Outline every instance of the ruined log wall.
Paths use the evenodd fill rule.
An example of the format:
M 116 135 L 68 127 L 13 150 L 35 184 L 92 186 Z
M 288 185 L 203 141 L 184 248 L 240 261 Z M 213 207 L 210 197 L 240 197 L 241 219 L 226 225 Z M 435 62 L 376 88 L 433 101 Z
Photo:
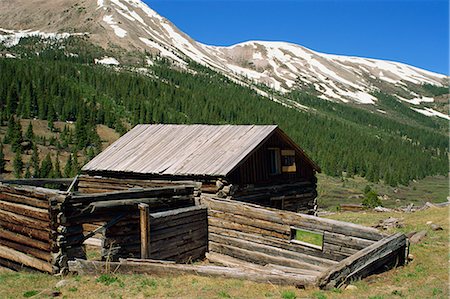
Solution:
M 67 261 L 66 250 L 64 240 L 68 231 L 62 230 L 60 226 L 61 206 L 66 197 L 66 193 L 46 188 L 0 184 L 0 265 L 18 270 L 25 267 L 51 273 L 58 273 L 67 271 Z
M 209 243 L 209 251 L 230 256 L 257 264 L 276 264 L 284 266 L 310 269 L 320 272 L 329 267 L 382 239 L 382 235 L 375 229 L 348 223 L 280 210 L 265 208 L 252 204 L 235 201 L 202 196 L 201 202 L 208 207 Z M 295 241 L 292 235 L 292 228 L 296 228 L 318 233 L 323 236 L 323 244 L 321 248 Z

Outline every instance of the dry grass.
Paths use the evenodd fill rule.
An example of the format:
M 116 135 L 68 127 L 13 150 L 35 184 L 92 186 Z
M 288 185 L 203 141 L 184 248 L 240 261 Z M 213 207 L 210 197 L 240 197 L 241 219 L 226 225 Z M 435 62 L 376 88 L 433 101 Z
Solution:
M 442 226 L 445 230 L 439 231 L 433 231 L 429 230 L 428 235 L 422 243 L 411 247 L 411 252 L 415 257 L 411 263 L 404 267 L 399 268 L 355 282 L 356 290 L 340 290 L 324 291 L 313 288 L 302 290 L 291 287 L 257 283 L 233 279 L 199 277 L 192 275 L 172 277 L 158 277 L 150 275 L 115 275 L 93 276 L 72 276 L 66 277 L 68 284 L 59 289 L 63 298 L 243 298 L 394 298 L 448 298 L 449 294 L 448 288 L 449 242 L 448 238 L 449 228 L 448 218 L 449 212 L 447 208 L 434 208 L 423 211 L 409 214 L 399 213 L 341 213 L 330 216 L 331 218 L 369 225 L 374 225 L 380 220 L 390 216 L 404 219 L 405 227 L 391 231 L 407 231 L 428 229 L 427 220 Z M 19 298 L 36 293 L 32 298 L 47 298 L 55 289 L 55 284 L 61 279 L 50 275 L 7 272 L 0 272 L 0 298 Z

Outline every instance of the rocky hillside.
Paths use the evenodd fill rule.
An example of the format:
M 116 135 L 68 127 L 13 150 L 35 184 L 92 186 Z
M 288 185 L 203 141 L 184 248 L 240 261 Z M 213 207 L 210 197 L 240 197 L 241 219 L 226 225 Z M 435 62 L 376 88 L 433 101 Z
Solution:
M 69 35 L 82 35 L 95 44 L 104 48 L 117 50 L 115 57 L 99 57 L 95 62 L 118 65 L 127 63 L 124 53 L 131 52 L 145 53 L 148 57 L 147 62 L 151 64 L 155 56 L 167 58 L 176 66 L 185 68 L 191 60 L 220 72 L 239 83 L 251 86 L 262 94 L 268 96 L 266 86 L 280 92 L 279 100 L 292 105 L 281 96 L 294 90 L 300 90 L 330 101 L 349 103 L 378 105 L 377 100 L 373 93 L 379 91 L 392 95 L 416 111 L 425 115 L 449 119 L 445 106 L 435 101 L 435 96 L 443 95 L 448 84 L 448 77 L 400 63 L 366 58 L 333 55 L 316 52 L 298 45 L 280 42 L 251 41 L 227 47 L 220 47 L 205 45 L 195 41 L 153 10 L 140 0 L 57 0 L 53 1 L 33 0 L 2 0 L 0 12 L 0 41 L 10 46 L 18 42 L 21 37 L 38 35 L 44 37 L 63 38 Z M 430 92 L 430 88 L 444 88 L 444 92 Z

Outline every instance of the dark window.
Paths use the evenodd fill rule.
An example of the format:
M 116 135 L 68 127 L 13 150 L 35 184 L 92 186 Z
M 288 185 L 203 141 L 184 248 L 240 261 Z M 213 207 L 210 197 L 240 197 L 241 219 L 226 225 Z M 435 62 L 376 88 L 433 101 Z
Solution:
M 271 175 L 273 175 L 280 174 L 281 170 L 281 166 L 280 149 L 278 148 L 269 148 L 270 166 L 269 170 Z

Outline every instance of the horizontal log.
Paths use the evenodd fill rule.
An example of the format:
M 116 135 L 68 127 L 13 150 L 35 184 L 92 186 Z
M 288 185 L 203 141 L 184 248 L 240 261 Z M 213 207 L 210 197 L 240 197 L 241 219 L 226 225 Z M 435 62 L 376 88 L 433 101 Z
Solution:
M 288 239 L 289 235 L 286 233 L 281 233 L 255 227 L 238 223 L 231 221 L 226 220 L 213 217 L 208 217 L 208 227 L 214 226 L 217 227 L 224 228 L 229 230 L 242 231 L 242 232 L 258 234 L 264 236 L 268 236 L 281 239 Z
M 179 218 L 188 217 L 192 215 L 202 214 L 203 213 L 207 211 L 207 207 L 205 206 L 190 206 L 192 207 L 187 207 L 176 209 L 161 212 L 155 213 L 151 213 L 150 216 L 153 224 L 157 224 L 161 222 L 163 222 L 175 220 Z
M 20 264 L 46 272 L 52 273 L 53 268 L 51 264 L 40 259 L 29 256 L 28 255 L 13 249 L 0 245 L 0 258 L 6 259 Z
M 111 200 L 97 201 L 89 204 L 83 211 L 88 213 L 92 213 L 100 211 L 107 209 L 119 209 L 122 211 L 129 209 L 135 209 L 138 204 L 142 203 L 149 204 L 150 208 L 163 206 L 167 205 L 170 206 L 174 203 L 181 201 L 193 200 L 193 195 L 189 194 L 187 195 L 174 196 L 162 197 L 153 197 L 137 198 L 117 200 Z
M 0 191 L 0 200 L 10 202 L 23 204 L 39 208 L 48 209 L 49 207 L 49 199 L 41 199 L 12 193 L 4 191 Z
M 4 184 L 0 182 L 0 193 L 6 192 L 21 195 L 47 200 L 57 195 L 63 195 L 66 193 L 61 191 L 53 189 L 37 187 L 21 185 L 12 185 Z
M 209 252 L 213 252 L 231 256 L 238 259 L 257 264 L 263 265 L 270 264 L 274 264 L 294 268 L 312 270 L 316 270 L 317 272 L 321 272 L 326 270 L 326 268 L 320 268 L 310 264 L 303 262 L 300 260 L 295 260 L 282 257 L 259 252 L 256 252 L 242 248 L 236 247 L 230 245 L 226 245 L 213 242 L 209 242 Z
M 25 179 L 5 180 L 1 180 L 2 183 L 6 184 L 25 185 L 39 187 L 45 187 L 46 185 L 53 184 L 68 186 L 70 185 L 73 180 L 74 179 L 68 178 L 69 179 L 63 178 L 58 179 L 36 178 L 34 179 Z
M 339 287 L 347 283 L 349 278 L 354 278 L 358 276 L 358 272 L 367 272 L 365 268 L 369 267 L 378 260 L 402 248 L 406 250 L 407 245 L 406 236 L 400 233 L 396 233 L 377 242 L 349 257 L 329 269 L 319 277 L 319 286 L 323 288 L 328 288 Z
M 309 257 L 304 254 L 299 253 L 287 250 L 253 242 L 225 236 L 218 235 L 210 233 L 209 236 L 209 241 L 214 242 L 218 244 L 222 244 L 244 249 L 254 252 L 258 252 L 266 254 L 272 256 L 276 257 L 280 257 L 291 260 L 296 261 L 301 261 L 305 264 L 311 264 L 310 269 L 321 268 L 325 268 L 334 262 L 331 262 L 320 258 L 314 257 Z M 249 261 L 253 262 L 258 263 L 257 259 L 252 261 L 253 257 L 248 257 Z M 227 255 L 233 256 L 231 253 Z
M 182 185 L 181 186 L 165 187 L 159 187 L 155 188 L 113 192 L 95 194 L 79 195 L 73 195 L 69 198 L 69 202 L 73 204 L 78 203 L 88 203 L 100 201 L 107 201 L 128 199 L 145 198 L 161 197 L 179 195 L 184 195 L 193 194 L 194 186 Z
M 137 186 L 147 186 L 151 187 L 155 186 L 159 187 L 162 186 L 193 185 L 197 187 L 201 187 L 201 183 L 199 182 L 187 180 L 161 180 L 153 179 L 155 180 L 137 179 L 131 179 L 115 178 L 99 176 L 80 175 L 78 179 L 79 179 L 79 184 L 93 184 L 95 183 L 105 185 L 118 186 L 122 186 L 127 185 L 132 187 Z
M 188 274 L 195 275 L 221 277 L 239 279 L 244 279 L 252 281 L 269 283 L 287 285 L 294 285 L 299 287 L 313 285 L 316 283 L 316 277 L 311 276 L 270 274 L 270 272 L 254 271 L 250 272 L 242 269 L 225 267 L 213 266 L 188 265 L 182 264 L 167 264 L 143 262 L 112 262 L 108 263 L 92 261 L 77 260 L 73 261 L 69 261 L 69 271 L 81 274 L 93 274 L 97 275 L 103 273 L 107 273 L 108 269 L 115 269 L 115 273 L 132 274 L 146 274 L 151 273 L 157 275 L 184 275 Z
M 4 239 L 2 235 L 0 238 L 0 245 L 13 249 L 32 256 L 47 262 L 51 262 L 52 260 L 51 252 L 49 251 L 42 250 L 23 244 L 14 242 L 10 240 L 6 239 Z
M 234 214 L 229 212 L 223 212 L 212 209 L 208 209 L 208 215 L 210 218 L 214 218 L 241 224 L 246 226 L 250 226 L 255 227 L 260 229 L 278 233 L 281 235 L 285 236 L 285 239 L 288 239 L 290 235 L 290 230 L 291 232 L 290 226 L 271 222 L 269 221 L 252 218 L 247 216 L 239 215 Z
M 0 227 L 0 238 L 6 239 L 12 241 L 29 246 L 46 251 L 48 251 L 52 248 L 49 242 L 44 242 L 25 235 L 20 234 L 4 229 Z
M 334 253 L 307 247 L 294 243 L 289 242 L 289 240 L 284 240 L 282 239 L 245 233 L 243 232 L 226 229 L 212 226 L 208 228 L 209 233 L 214 233 L 223 236 L 227 236 L 235 238 L 249 241 L 257 243 L 298 253 L 301 260 L 308 261 L 309 263 L 321 266 L 326 267 L 337 264 L 337 260 L 342 260 L 342 257 L 339 255 L 335 255 Z
M 31 237 L 37 240 L 40 240 L 45 242 L 49 242 L 50 240 L 50 234 L 49 230 L 43 230 L 37 229 L 30 227 L 25 226 L 21 224 L 18 224 L 2 220 L 0 220 L 0 228 L 7 229 L 11 231 Z
M 375 243 L 375 241 L 345 235 L 341 234 L 334 233 L 328 232 L 324 232 L 324 243 L 327 244 L 332 244 L 340 246 L 343 246 L 354 249 L 359 250 L 363 249 Z
M 49 221 L 50 219 L 49 211 L 45 209 L 39 208 L 34 207 L 17 203 L 13 203 L 0 200 L 0 209 L 21 215 L 33 218 L 39 219 L 45 221 Z
M 26 266 L 22 264 L 18 263 L 5 259 L 0 258 L 0 267 L 3 267 L 18 272 L 35 273 L 39 273 L 40 271 L 36 269 L 29 267 Z
M 2 210 L 0 210 L 0 220 L 1 220 L 19 225 L 25 226 L 37 229 L 44 230 L 50 230 L 50 222 L 48 221 L 44 221 L 33 218 L 20 215 L 10 212 Z
M 326 231 L 377 241 L 384 237 L 378 230 L 360 225 L 324 218 L 321 218 L 314 216 L 269 208 L 265 208 L 252 204 L 223 199 L 214 199 L 203 196 L 201 202 L 213 210 L 218 210 L 244 216 L 255 219 L 259 219 L 275 223 L 320 231 Z
M 320 274 L 321 272 L 317 270 L 311 270 L 295 268 L 287 267 L 271 264 L 267 264 L 264 266 L 244 261 L 230 256 L 217 253 L 213 252 L 206 253 L 206 257 L 210 262 L 214 263 L 218 263 L 224 266 L 230 267 L 234 267 L 252 270 L 263 271 L 270 271 L 275 274 L 279 271 L 280 274 L 288 273 L 292 273 L 304 275 L 312 275 L 314 276 Z

